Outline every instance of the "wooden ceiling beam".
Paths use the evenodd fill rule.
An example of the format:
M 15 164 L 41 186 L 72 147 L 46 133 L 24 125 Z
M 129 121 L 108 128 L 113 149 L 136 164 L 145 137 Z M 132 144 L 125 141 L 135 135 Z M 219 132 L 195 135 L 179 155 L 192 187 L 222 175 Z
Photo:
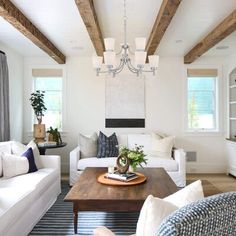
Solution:
M 10 1 L 8 0 L 0 0 L 0 16 L 2 17 L 12 25 L 25 36 L 30 40 L 37 46 L 40 48 L 56 61 L 60 64 L 64 64 L 66 60 L 65 56 L 63 54 L 43 33 L 41 33 L 39 29 Z
M 181 0 L 163 0 L 156 19 L 149 37 L 148 42 L 146 47 L 147 55 L 152 55 L 154 54 L 162 39 L 166 31 L 180 4 Z
M 217 26 L 204 38 L 193 47 L 184 57 L 184 63 L 186 64 L 190 64 L 195 61 L 195 60 L 206 52 L 218 43 L 224 39 L 236 30 L 236 10 L 235 10 L 228 16 Z
M 82 18 L 86 27 L 93 44 L 95 49 L 98 56 L 103 56 L 103 52 L 105 51 L 105 48 L 103 39 L 100 27 L 98 21 L 94 6 L 93 0 L 75 0 L 75 2 Z

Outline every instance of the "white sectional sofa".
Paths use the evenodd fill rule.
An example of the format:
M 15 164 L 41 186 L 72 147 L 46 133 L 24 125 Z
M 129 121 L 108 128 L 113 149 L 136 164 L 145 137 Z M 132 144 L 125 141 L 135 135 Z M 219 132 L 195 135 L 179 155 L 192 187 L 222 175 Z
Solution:
M 35 225 L 56 200 L 61 191 L 60 176 L 60 156 L 49 155 L 51 156 L 44 155 L 46 156 L 38 156 L 35 161 L 38 168 L 38 171 L 32 173 L 20 175 L 10 178 L 0 178 L 0 235 L 9 236 L 24 236 L 28 235 Z M 8 145 L 11 147 L 12 142 L 2 142 L 0 145 Z
M 183 149 L 173 149 L 173 158 L 168 159 L 160 158 L 147 155 L 145 158 L 148 158 L 146 167 L 163 167 L 167 172 L 176 184 L 178 186 L 183 188 L 186 184 L 186 155 Z M 80 149 L 79 144 L 75 149 L 70 152 L 70 185 L 73 185 L 83 171 L 87 167 L 102 167 L 115 166 L 117 157 L 113 157 L 99 158 L 95 157 L 85 158 L 81 159 L 80 154 Z M 151 134 L 129 134 L 127 135 L 117 135 L 119 145 L 127 146 L 129 148 L 134 148 L 135 144 L 143 146 L 144 153 L 148 153 L 151 145 Z

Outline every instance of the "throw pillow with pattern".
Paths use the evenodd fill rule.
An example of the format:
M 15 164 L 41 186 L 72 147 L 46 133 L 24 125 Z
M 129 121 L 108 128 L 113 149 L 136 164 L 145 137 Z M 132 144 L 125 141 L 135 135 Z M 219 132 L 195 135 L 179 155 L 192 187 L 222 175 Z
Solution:
M 119 153 L 118 146 L 118 142 L 116 134 L 114 133 L 110 136 L 108 137 L 104 134 L 101 132 L 99 133 L 98 144 L 98 152 L 97 156 L 98 158 L 111 157 L 117 157 Z

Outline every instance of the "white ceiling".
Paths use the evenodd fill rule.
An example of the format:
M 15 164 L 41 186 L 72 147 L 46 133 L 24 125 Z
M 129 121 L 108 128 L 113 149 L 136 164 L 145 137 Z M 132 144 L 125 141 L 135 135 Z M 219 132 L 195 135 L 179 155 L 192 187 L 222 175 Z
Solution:
M 94 50 L 85 26 L 80 16 L 74 0 L 42 0 L 38 1 L 26 0 L 11 0 L 32 22 L 40 31 L 44 34 L 67 56 L 87 55 L 91 54 Z M 22 35 L 13 27 L 8 23 L 6 23 L 0 16 L 0 41 L 8 45 L 23 55 L 28 56 L 42 56 L 46 54 L 36 47 L 32 42 Z
M 90 56 L 95 52 L 85 27 L 75 4 L 74 0 L 42 0 L 38 1 L 26 0 L 11 0 L 66 56 Z M 179 8 L 165 34 L 157 51 L 161 56 L 182 56 L 236 8 L 236 0 L 182 0 Z M 153 25 L 162 0 L 127 0 L 128 30 L 128 41 L 132 46 L 135 37 L 143 36 L 148 38 Z M 94 2 L 100 26 L 104 37 L 115 37 L 117 46 L 123 41 L 123 0 L 94 0 Z M 42 50 L 38 48 L 2 18 L 0 16 L 0 41 L 12 48 L 16 51 L 25 56 L 42 56 L 46 55 Z M 212 48 L 206 55 L 215 56 L 222 56 L 229 55 L 234 50 L 236 50 L 236 32 L 228 37 L 216 46 L 230 46 L 225 50 L 216 50 L 216 47 Z M 176 40 L 183 40 L 177 44 Z

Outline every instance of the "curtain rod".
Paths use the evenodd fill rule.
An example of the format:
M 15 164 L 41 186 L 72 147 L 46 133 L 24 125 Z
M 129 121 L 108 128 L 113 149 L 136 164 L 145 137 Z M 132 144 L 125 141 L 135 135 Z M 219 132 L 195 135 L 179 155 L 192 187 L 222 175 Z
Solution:
M 0 50 L 0 53 L 5 55 L 5 52 L 4 52 Z

